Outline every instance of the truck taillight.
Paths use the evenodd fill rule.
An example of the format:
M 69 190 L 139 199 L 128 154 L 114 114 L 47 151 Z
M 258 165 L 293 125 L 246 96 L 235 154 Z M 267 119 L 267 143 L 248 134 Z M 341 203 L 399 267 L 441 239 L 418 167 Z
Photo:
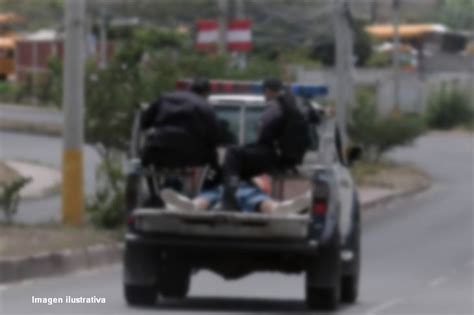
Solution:
M 313 206 L 313 213 L 317 215 L 322 215 L 326 214 L 327 210 L 327 204 L 326 200 L 315 200 Z
M 135 222 L 135 217 L 133 215 L 129 215 L 126 220 L 126 222 L 127 226 L 132 227 L 134 226 Z

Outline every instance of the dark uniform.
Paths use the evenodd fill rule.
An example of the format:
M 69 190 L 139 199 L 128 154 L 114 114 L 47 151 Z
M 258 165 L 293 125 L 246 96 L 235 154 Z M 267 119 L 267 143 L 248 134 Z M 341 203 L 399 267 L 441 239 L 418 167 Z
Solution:
M 217 117 L 205 98 L 193 92 L 185 91 L 168 93 L 152 104 L 144 114 L 141 125 L 144 130 L 152 128 L 147 137 L 143 158 L 144 165 L 152 164 L 159 168 L 165 167 L 169 168 L 210 164 L 217 165 L 217 154 L 216 150 L 218 141 L 219 130 Z
M 243 179 L 248 180 L 257 175 L 264 173 L 273 171 L 277 166 L 279 161 L 278 146 L 277 141 L 284 127 L 285 119 L 283 112 L 276 99 L 267 102 L 266 107 L 263 113 L 260 121 L 259 132 L 256 142 L 239 147 L 235 146 L 228 148 L 223 167 L 226 176 L 235 176 Z

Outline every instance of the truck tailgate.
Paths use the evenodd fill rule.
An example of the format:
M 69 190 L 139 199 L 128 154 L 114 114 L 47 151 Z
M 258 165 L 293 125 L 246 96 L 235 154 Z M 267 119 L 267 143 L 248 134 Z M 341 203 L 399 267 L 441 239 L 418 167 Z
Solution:
M 257 213 L 230 212 L 228 211 L 203 211 L 148 209 L 143 208 L 134 210 L 134 226 L 137 231 L 152 233 L 159 233 L 186 236 L 232 237 L 241 238 L 260 238 L 265 239 L 278 238 L 303 239 L 307 236 L 310 219 L 308 214 L 301 215 L 297 214 L 272 215 Z

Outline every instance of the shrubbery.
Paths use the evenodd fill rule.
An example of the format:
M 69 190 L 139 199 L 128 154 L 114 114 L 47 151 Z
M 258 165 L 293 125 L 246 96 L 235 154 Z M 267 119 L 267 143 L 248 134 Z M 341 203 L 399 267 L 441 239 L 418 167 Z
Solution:
M 444 87 L 431 95 L 429 99 L 426 115 L 426 122 L 429 127 L 437 129 L 449 129 L 458 126 L 468 126 L 472 128 L 474 124 L 474 109 L 473 100 L 471 100 L 467 94 L 456 88 L 448 88 Z
M 359 91 L 357 98 L 357 104 L 352 111 L 351 119 L 348 125 L 348 134 L 351 139 L 362 146 L 366 159 L 373 160 L 379 160 L 384 153 L 396 146 L 408 144 L 421 134 L 425 128 L 422 119 L 417 116 L 404 114 L 399 116 L 378 117 L 375 102 L 373 95 L 366 91 Z
M 109 229 L 119 226 L 123 221 L 122 210 L 124 206 L 124 176 L 122 170 L 122 156 L 117 151 L 103 160 L 96 170 L 96 190 L 94 195 L 86 202 L 86 210 L 89 215 L 90 221 L 96 226 Z
M 28 184 L 31 180 L 31 178 L 19 177 L 11 182 L 0 185 L 0 206 L 4 213 L 7 224 L 11 224 L 15 215 L 17 212 L 20 199 L 20 192 L 22 188 Z

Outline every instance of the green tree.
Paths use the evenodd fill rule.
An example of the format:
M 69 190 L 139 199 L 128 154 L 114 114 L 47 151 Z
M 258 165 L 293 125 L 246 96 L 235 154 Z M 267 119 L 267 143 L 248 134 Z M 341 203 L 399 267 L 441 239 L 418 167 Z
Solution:
M 474 29 L 474 2 L 471 0 L 444 0 L 439 2 L 440 3 L 435 13 L 435 18 L 441 22 L 444 23 L 450 27 L 455 29 L 459 29 L 470 30 Z

